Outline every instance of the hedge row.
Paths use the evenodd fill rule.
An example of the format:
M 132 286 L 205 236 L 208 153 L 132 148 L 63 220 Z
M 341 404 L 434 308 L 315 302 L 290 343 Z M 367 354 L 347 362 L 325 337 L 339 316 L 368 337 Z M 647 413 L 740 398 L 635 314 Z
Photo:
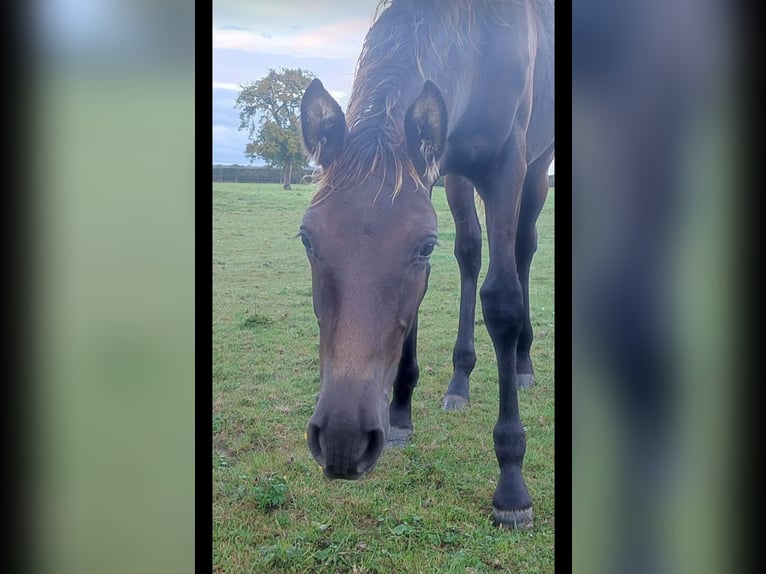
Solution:
M 283 183 L 283 170 L 279 168 L 231 165 L 213 165 L 213 182 L 258 183 Z M 294 169 L 292 174 L 291 183 L 297 184 L 310 182 L 313 171 L 310 169 Z M 549 182 L 550 186 L 555 186 L 555 175 L 549 175 Z M 437 186 L 444 186 L 443 176 L 436 183 Z

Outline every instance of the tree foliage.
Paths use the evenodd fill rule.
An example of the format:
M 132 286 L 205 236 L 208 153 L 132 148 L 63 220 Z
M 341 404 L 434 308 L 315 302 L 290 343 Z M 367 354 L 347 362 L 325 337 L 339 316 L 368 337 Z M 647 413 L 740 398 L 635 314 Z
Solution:
M 271 69 L 267 76 L 243 88 L 236 100 L 235 107 L 240 109 L 240 130 L 247 130 L 250 141 L 245 148 L 245 155 L 251 159 L 259 156 L 271 166 L 284 168 L 285 189 L 289 189 L 290 174 L 294 165 L 303 167 L 306 163 L 306 158 L 301 145 L 299 126 L 300 101 L 306 88 L 315 76 L 312 72 L 300 69 L 288 69 L 282 68 L 278 71 Z

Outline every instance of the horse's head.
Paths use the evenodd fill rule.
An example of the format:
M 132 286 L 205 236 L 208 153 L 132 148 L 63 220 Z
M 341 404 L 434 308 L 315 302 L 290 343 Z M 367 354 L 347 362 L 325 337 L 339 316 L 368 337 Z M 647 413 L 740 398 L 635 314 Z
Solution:
M 389 155 L 379 155 L 361 162 L 354 137 L 348 135 L 344 113 L 317 79 L 306 89 L 301 106 L 301 123 L 304 146 L 323 168 L 321 188 L 303 218 L 299 232 L 311 266 L 314 310 L 320 327 L 320 395 L 308 428 L 308 447 L 328 478 L 358 479 L 374 467 L 387 441 L 389 429 L 389 400 L 400 362 L 403 343 L 412 328 L 427 287 L 430 256 L 437 239 L 437 223 L 429 192 L 437 173 L 436 165 L 446 139 L 446 108 L 437 87 L 428 81 L 405 115 L 404 145 Z

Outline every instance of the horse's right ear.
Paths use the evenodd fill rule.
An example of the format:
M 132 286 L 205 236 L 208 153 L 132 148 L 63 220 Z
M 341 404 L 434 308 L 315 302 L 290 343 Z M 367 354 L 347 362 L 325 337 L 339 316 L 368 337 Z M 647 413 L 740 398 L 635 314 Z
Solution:
M 447 132 L 447 112 L 446 105 L 440 90 L 432 81 L 426 80 L 420 93 L 408 109 L 405 115 L 404 125 L 407 149 L 417 169 L 427 179 L 427 185 L 432 185 L 438 177 L 439 173 L 438 160 L 442 155 L 446 146 Z
M 345 117 L 339 105 L 325 89 L 319 79 L 314 79 L 305 91 L 301 103 L 301 126 L 303 143 L 311 159 L 326 169 L 340 154 L 344 145 L 347 132 Z

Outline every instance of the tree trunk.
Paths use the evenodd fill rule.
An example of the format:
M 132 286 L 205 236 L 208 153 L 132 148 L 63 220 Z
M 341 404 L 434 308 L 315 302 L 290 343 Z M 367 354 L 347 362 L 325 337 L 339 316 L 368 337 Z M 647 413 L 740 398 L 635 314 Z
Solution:
M 288 162 L 285 166 L 284 171 L 283 190 L 290 190 L 291 188 L 292 164 L 292 162 Z

